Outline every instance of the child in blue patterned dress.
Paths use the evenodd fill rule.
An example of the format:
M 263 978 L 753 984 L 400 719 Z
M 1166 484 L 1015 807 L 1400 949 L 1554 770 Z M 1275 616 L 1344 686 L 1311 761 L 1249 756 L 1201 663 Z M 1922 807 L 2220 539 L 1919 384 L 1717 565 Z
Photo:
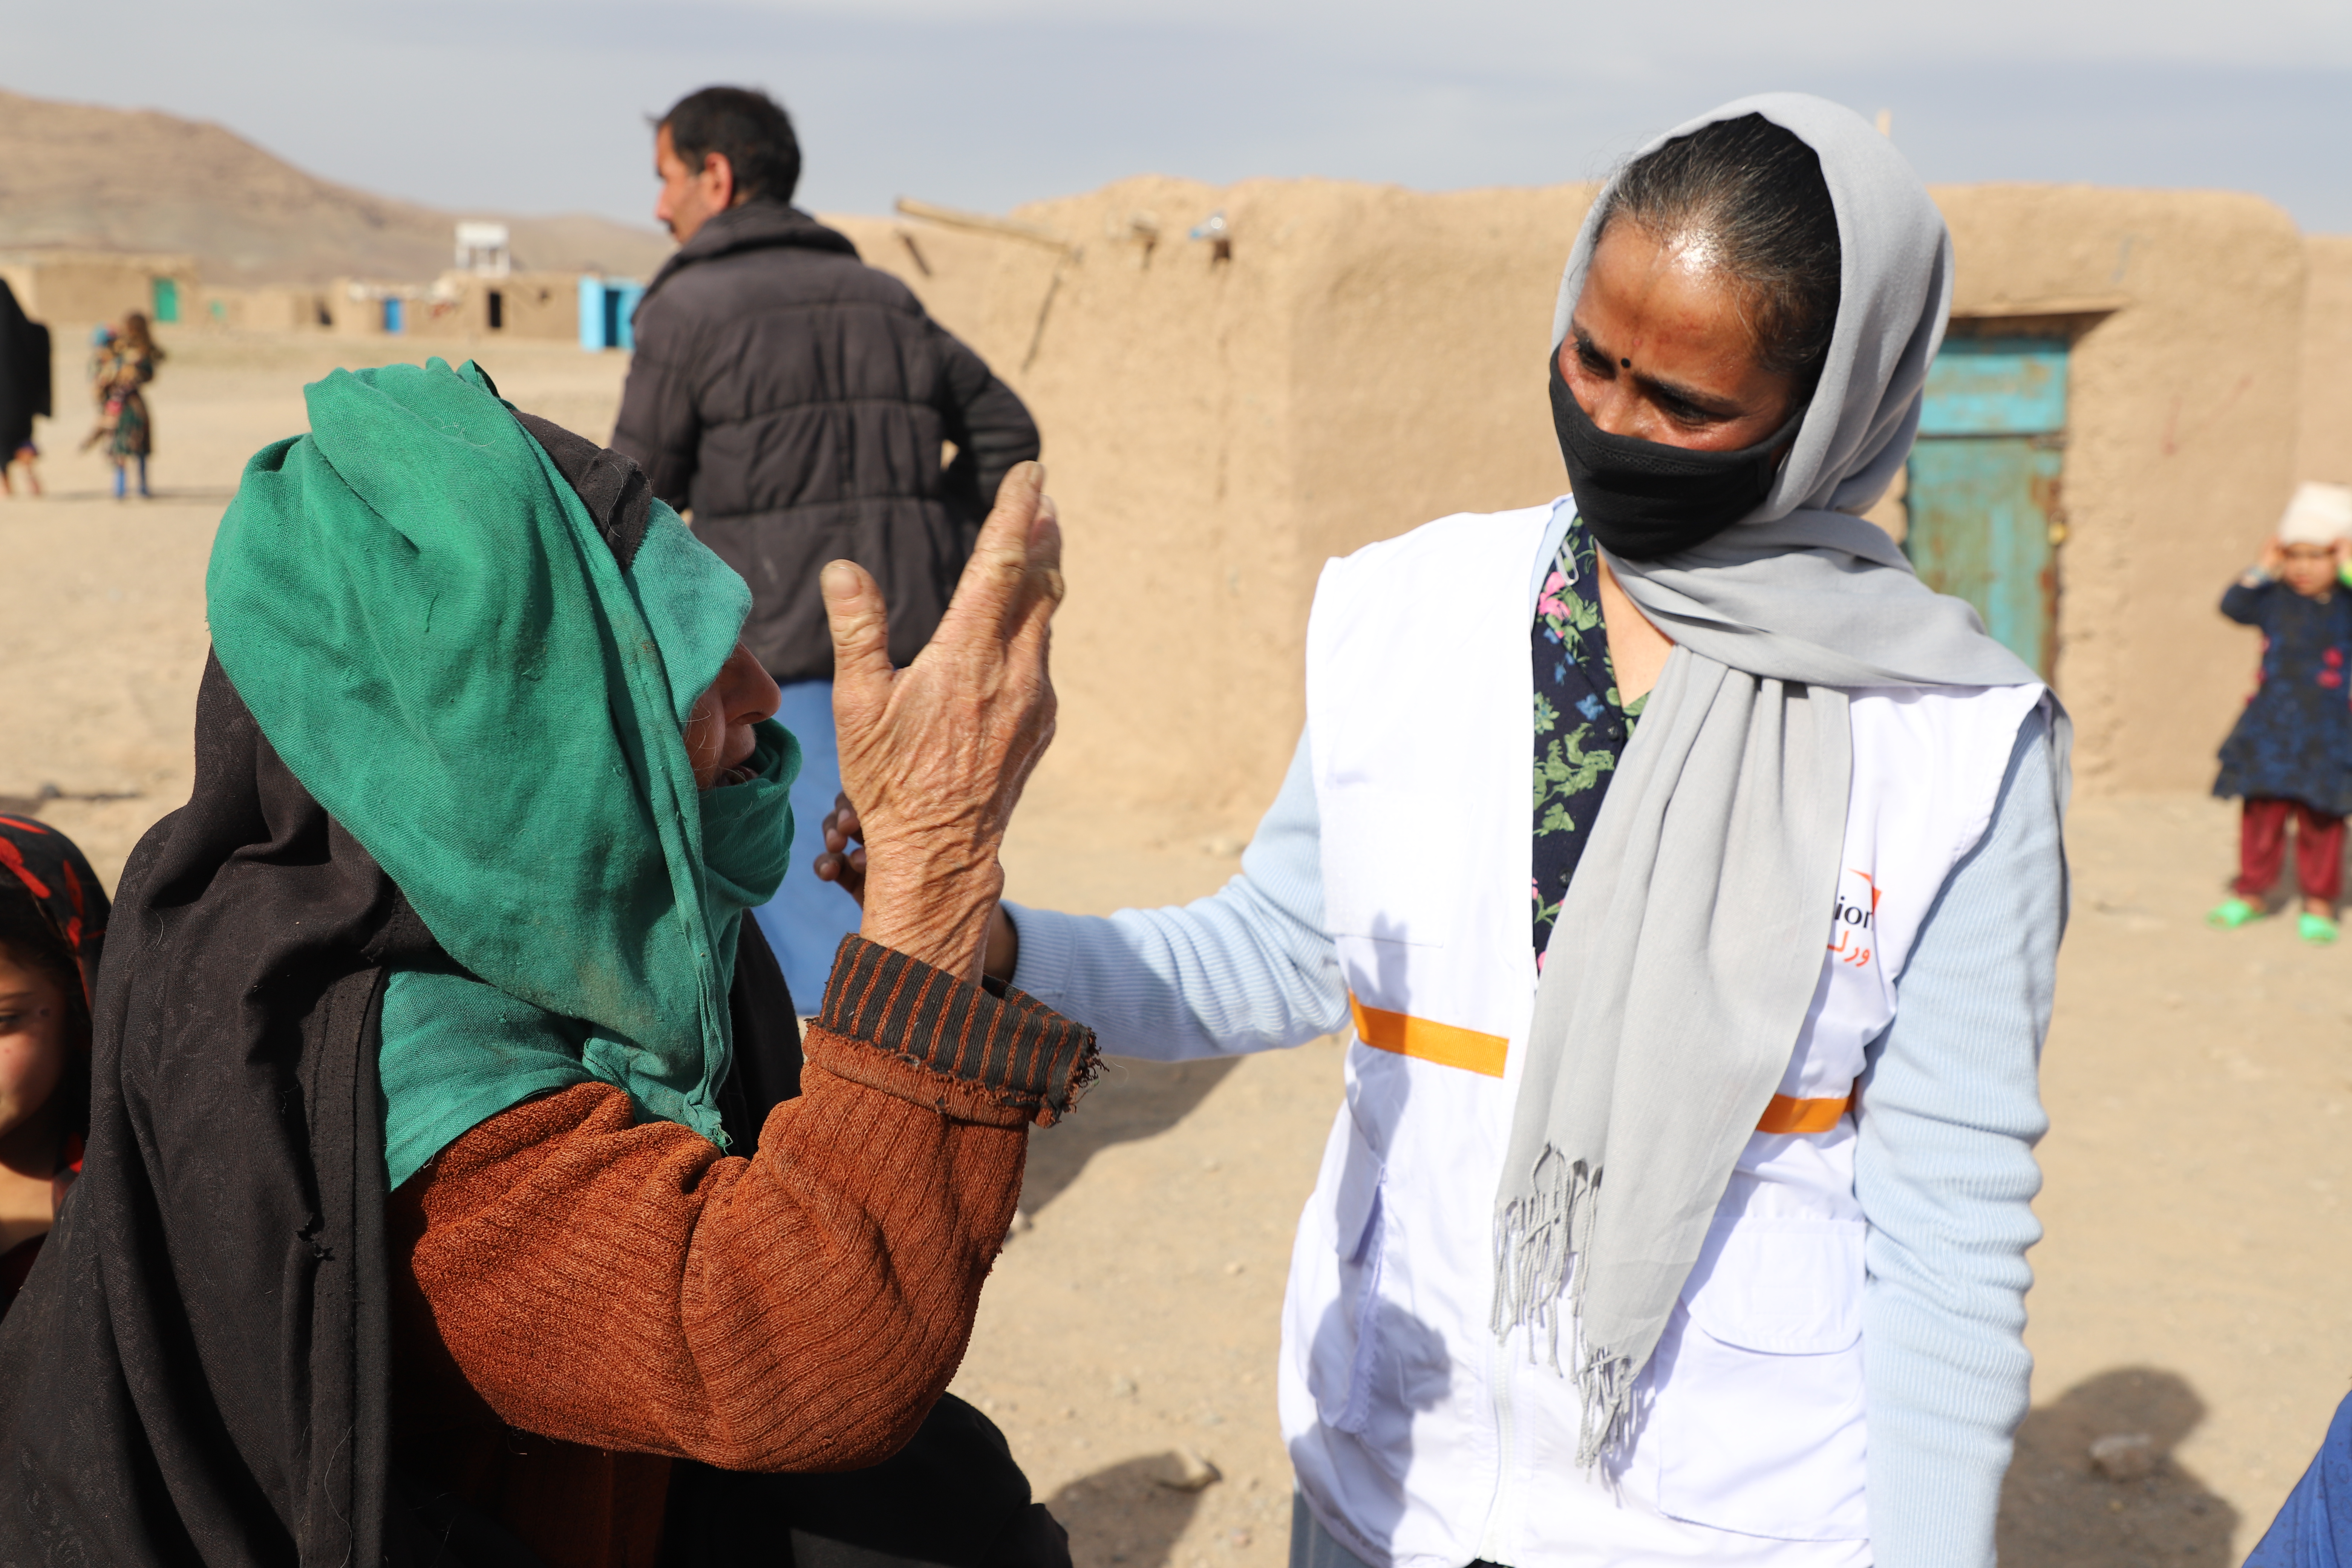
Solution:
M 2263 642 L 2258 686 L 2220 752 L 2216 795 L 2243 797 L 2240 873 L 2228 898 L 2207 916 L 2216 929 L 2235 929 L 2262 915 L 2282 867 L 2289 822 L 2294 821 L 2302 908 L 2297 929 L 2304 941 L 2333 942 L 2341 892 L 2345 816 L 2352 811 L 2352 607 L 2345 542 L 2352 534 L 2352 487 L 2307 483 L 2299 489 L 2261 560 L 2225 592 L 2221 607 L 2225 616 L 2262 629 Z

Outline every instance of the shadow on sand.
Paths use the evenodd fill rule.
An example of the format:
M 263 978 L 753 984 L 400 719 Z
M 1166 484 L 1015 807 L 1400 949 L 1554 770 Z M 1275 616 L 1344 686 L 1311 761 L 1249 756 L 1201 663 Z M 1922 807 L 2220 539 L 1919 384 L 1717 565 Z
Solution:
M 1070 1533 L 1073 1560 L 1077 1568 L 1167 1568 L 1178 1542 L 1202 1500 L 1200 1492 L 1177 1489 L 1165 1483 L 1180 1478 L 1186 1468 L 1181 1456 L 1171 1454 L 1133 1458 L 1069 1482 L 1045 1501 L 1050 1510 Z
M 2003 1568 L 2236 1568 L 2231 1544 L 2239 1513 L 2171 1458 L 2173 1449 L 2203 1420 L 2207 1406 L 2188 1383 L 2174 1373 L 2136 1366 L 2105 1373 L 2074 1386 L 2053 1404 L 2032 1410 L 2019 1430 L 2015 1455 L 2004 1486 L 1998 1531 L 1998 1555 Z M 2150 1438 L 2154 1467 L 2137 1479 L 2112 1479 L 2092 1464 L 2090 1447 L 2104 1436 L 2143 1433 Z
M 1095 1153 L 1110 1145 L 1150 1138 L 1168 1130 L 1187 1116 L 1235 1066 L 1238 1058 L 1223 1058 L 1170 1064 L 1130 1058 L 1108 1058 L 1102 1077 L 1086 1094 L 1082 1111 L 1055 1128 L 1033 1131 L 1020 1205 L 1022 1213 L 1034 1215 L 1074 1182 Z

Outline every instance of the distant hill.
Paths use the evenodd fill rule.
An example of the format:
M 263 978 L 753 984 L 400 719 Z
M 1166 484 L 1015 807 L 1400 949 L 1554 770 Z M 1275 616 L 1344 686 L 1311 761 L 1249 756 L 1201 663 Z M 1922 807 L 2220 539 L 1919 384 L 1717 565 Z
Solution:
M 227 284 L 316 283 L 341 275 L 411 281 L 431 279 L 451 264 L 456 217 L 501 217 L 492 213 L 452 214 L 338 185 L 306 173 L 216 124 L 161 113 L 47 100 L 0 91 L 0 247 L 67 246 L 194 255 L 207 281 Z M 647 277 L 673 247 L 666 235 L 580 214 L 540 218 L 509 218 L 515 265 L 523 269 L 599 270 L 623 276 Z

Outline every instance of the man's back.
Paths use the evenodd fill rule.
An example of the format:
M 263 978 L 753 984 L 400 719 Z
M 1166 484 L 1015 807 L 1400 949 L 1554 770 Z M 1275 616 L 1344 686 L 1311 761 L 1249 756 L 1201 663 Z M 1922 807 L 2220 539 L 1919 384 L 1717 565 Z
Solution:
M 891 657 L 908 663 L 934 631 L 999 481 L 1013 466 L 1038 455 L 1038 436 L 1024 406 L 970 349 L 934 323 L 903 283 L 860 262 L 847 238 L 780 202 L 754 200 L 711 216 L 656 275 L 635 317 L 636 349 L 613 445 L 643 465 L 657 496 L 692 512 L 697 534 L 750 582 L 756 600 L 744 641 L 780 682 L 830 679 L 831 646 L 815 580 L 825 561 L 846 556 L 876 573 L 892 606 Z M 957 461 L 942 468 L 943 442 L 955 445 Z

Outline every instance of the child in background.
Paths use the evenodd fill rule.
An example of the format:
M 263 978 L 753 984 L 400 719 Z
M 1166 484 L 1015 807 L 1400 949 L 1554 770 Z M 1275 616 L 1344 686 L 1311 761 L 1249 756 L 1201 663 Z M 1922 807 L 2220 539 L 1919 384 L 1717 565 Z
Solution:
M 13 497 L 16 492 L 13 479 L 15 470 L 20 468 L 30 495 L 39 497 L 44 493 L 36 465 L 40 456 L 37 446 L 28 438 L 12 453 L 0 454 L 0 493 Z
M 88 1124 L 93 984 L 110 902 L 79 848 L 62 835 L 28 819 L 0 816 L 0 1315 L 5 1315 L 24 1284 L 79 1165 Z
M 2346 540 L 2352 535 L 2352 487 L 2306 483 L 2299 489 L 2259 563 L 2226 590 L 2220 608 L 2231 619 L 2260 628 L 2263 637 L 2259 685 L 2220 752 L 2216 795 L 2243 797 L 2240 871 L 2231 896 L 2208 914 L 2210 925 L 2233 930 L 2265 913 L 2268 896 L 2281 871 L 2290 818 L 2294 823 L 2303 908 L 2297 930 L 2306 942 L 2334 942 L 2341 890 L 2345 816 L 2352 810 L 2352 592 L 2346 587 Z
M 152 339 L 147 316 L 137 311 L 128 313 L 114 341 L 103 421 L 110 435 L 107 455 L 114 469 L 113 494 L 118 500 L 125 498 L 130 469 L 135 465 L 138 497 L 152 500 L 147 469 L 152 449 L 153 426 L 143 388 L 152 380 L 166 353 Z

